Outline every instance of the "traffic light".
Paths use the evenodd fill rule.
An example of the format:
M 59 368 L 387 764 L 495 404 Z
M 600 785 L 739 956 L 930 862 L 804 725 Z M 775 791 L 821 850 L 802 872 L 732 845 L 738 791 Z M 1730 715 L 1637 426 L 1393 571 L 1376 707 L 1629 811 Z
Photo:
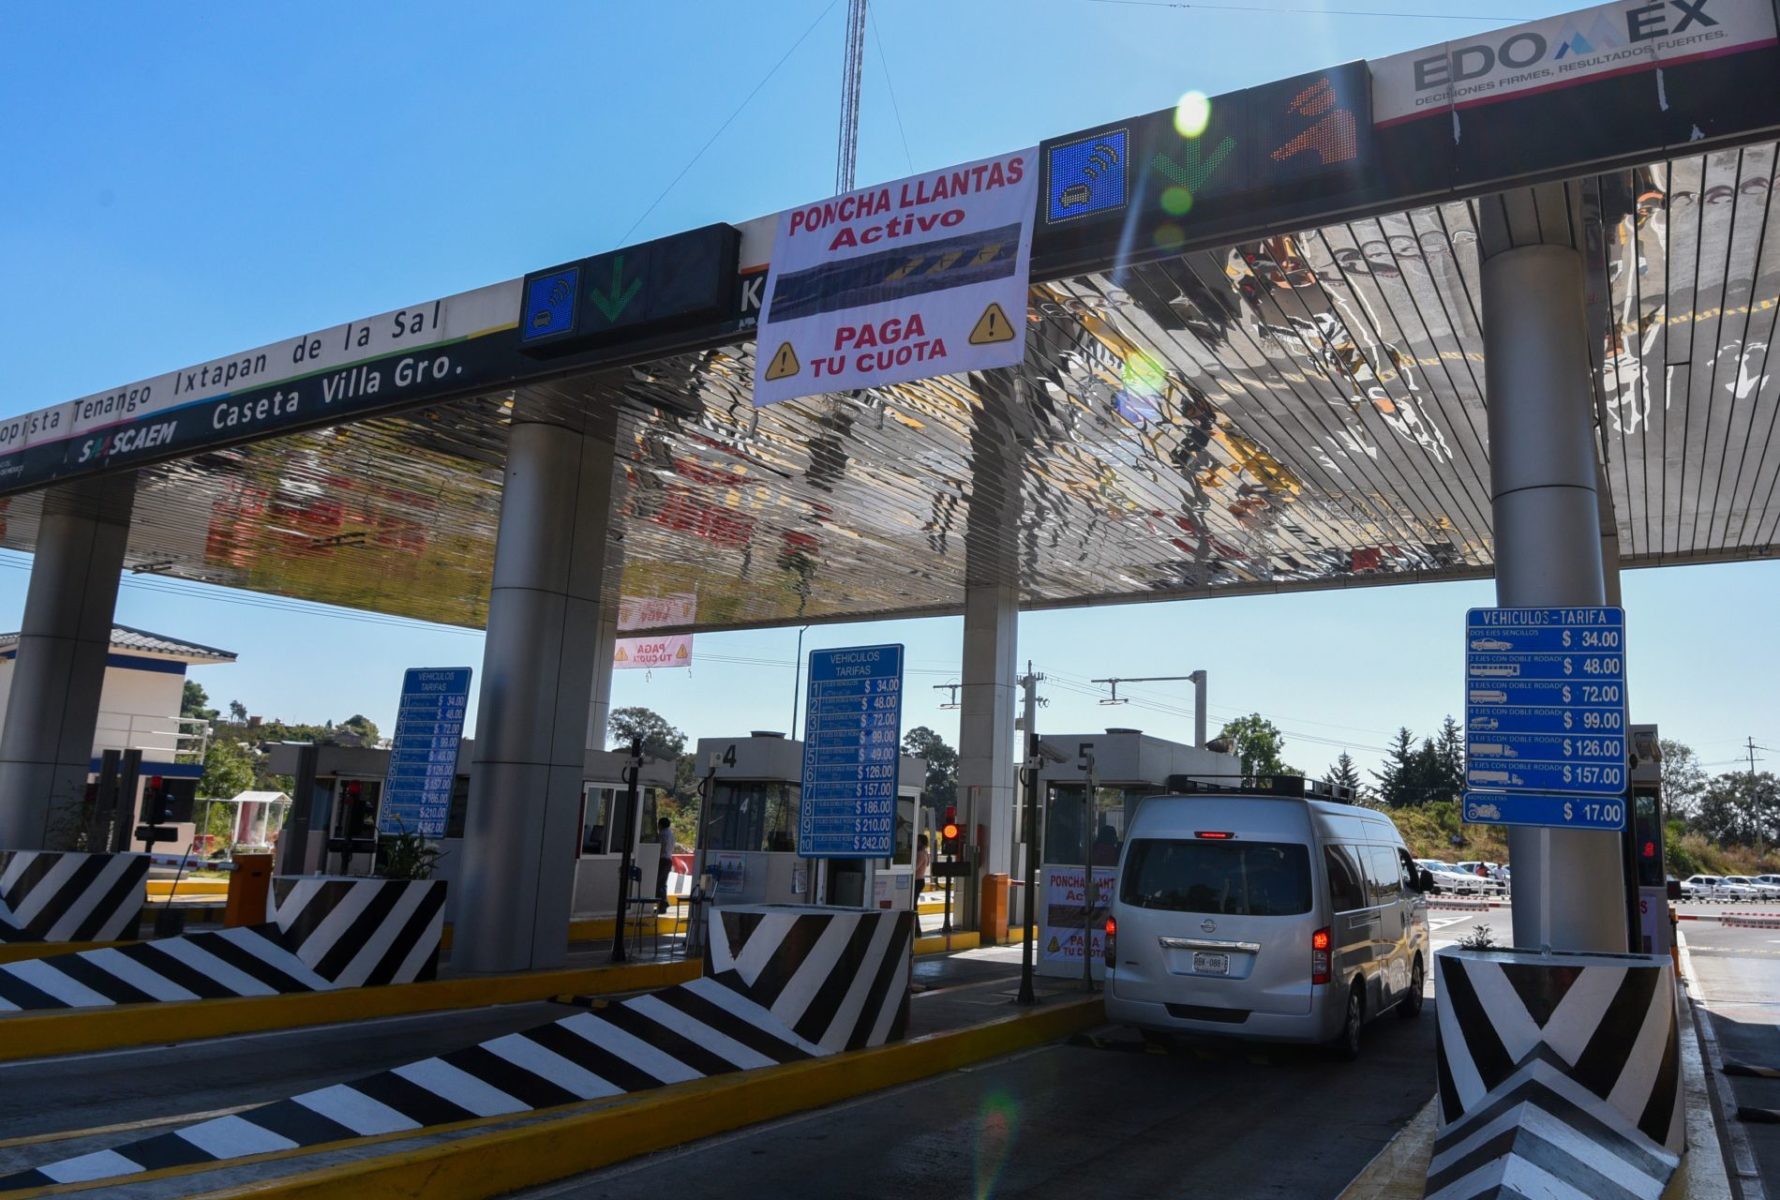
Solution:
M 167 822 L 170 818 L 165 812 L 166 798 L 164 777 L 155 774 L 146 781 L 143 794 L 142 811 L 149 824 L 159 824 Z
M 957 822 L 955 806 L 948 806 L 945 811 L 944 818 L 940 827 L 941 845 L 942 854 L 954 858 L 959 855 L 961 828 Z

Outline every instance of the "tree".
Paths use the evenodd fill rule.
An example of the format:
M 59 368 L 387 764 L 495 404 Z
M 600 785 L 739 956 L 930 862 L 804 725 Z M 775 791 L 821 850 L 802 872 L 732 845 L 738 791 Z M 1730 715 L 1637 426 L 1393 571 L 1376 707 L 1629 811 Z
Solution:
M 247 708 L 238 700 L 231 700 L 228 705 L 231 721 L 237 724 L 245 724 L 248 718 Z
M 670 761 L 679 759 L 684 752 L 686 735 L 648 707 L 634 706 L 615 709 L 609 714 L 608 729 L 614 749 L 628 750 L 633 740 L 641 737 L 643 757 L 656 760 Z
M 256 774 L 254 758 L 251 752 L 240 743 L 220 738 L 211 742 L 205 754 L 204 768 L 199 787 L 200 793 L 208 798 L 231 798 L 243 791 L 253 790 Z
M 1283 749 L 1283 736 L 1276 726 L 1257 712 L 1232 720 L 1223 726 L 1219 735 L 1230 743 L 1232 749 L 1241 759 L 1242 772 L 1245 777 L 1260 777 L 1296 774 L 1294 770 L 1283 762 L 1280 756 Z
M 1667 812 L 1684 816 L 1692 815 L 1707 784 L 1707 777 L 1693 749 L 1677 740 L 1664 738 L 1659 740 L 1662 803 Z
M 1403 807 L 1411 802 L 1409 795 L 1414 786 L 1416 769 L 1413 736 L 1408 727 L 1400 727 L 1380 770 L 1372 773 L 1378 781 L 1380 798 L 1389 807 Z
M 1432 792 L 1429 799 L 1445 799 L 1460 795 L 1464 792 L 1466 785 L 1464 733 L 1460 724 L 1449 714 L 1445 717 L 1435 740 L 1431 777 L 1426 782 Z
M 1751 773 L 1746 771 L 1726 773 L 1713 778 L 1702 791 L 1690 825 L 1711 840 L 1722 843 L 1752 844 L 1759 838 L 1765 846 L 1773 844 L 1780 835 L 1780 781 L 1770 772 Z
M 1361 799 L 1363 786 L 1355 764 L 1350 755 L 1344 750 L 1326 772 L 1327 781 L 1339 787 L 1347 787 L 1355 801 Z
M 376 746 L 379 740 L 379 731 L 375 723 L 363 715 L 356 713 L 334 727 L 335 734 L 349 733 L 357 739 L 361 746 Z
M 218 715 L 217 710 L 208 707 L 208 697 L 204 688 L 194 680 L 186 679 L 183 686 L 181 716 L 185 718 L 212 720 Z
M 942 808 L 956 803 L 958 755 L 933 729 L 919 725 L 904 735 L 903 752 L 909 756 L 924 759 L 927 764 L 924 789 L 930 803 Z

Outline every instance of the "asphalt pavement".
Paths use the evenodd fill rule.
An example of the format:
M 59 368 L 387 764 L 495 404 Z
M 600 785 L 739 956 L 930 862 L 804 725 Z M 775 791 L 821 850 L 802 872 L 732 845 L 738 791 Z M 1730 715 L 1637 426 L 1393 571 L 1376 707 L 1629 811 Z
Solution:
M 1709 921 L 1689 921 L 1683 926 L 1694 977 L 1691 995 L 1710 1023 L 1722 1061 L 1780 1071 L 1780 929 L 1729 928 Z M 1728 1157 L 1734 1173 L 1755 1171 L 1768 1197 L 1780 1197 L 1780 1125 L 1737 1117 L 1737 1106 L 1780 1113 L 1780 1078 L 1719 1076 L 1727 1110 L 1722 1131 L 1730 1145 Z

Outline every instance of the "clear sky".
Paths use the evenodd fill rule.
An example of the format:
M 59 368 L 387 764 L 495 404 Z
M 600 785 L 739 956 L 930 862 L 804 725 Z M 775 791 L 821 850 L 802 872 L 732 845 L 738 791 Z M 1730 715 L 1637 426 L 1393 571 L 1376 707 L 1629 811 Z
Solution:
M 0 65 L 0 418 L 319 327 L 524 274 L 526 270 L 702 224 L 761 215 L 831 193 L 845 2 L 526 5 L 312 0 L 300 6 L 37 5 L 8 9 Z M 989 155 L 1094 123 L 1355 58 L 1376 57 L 1575 6 L 1561 0 L 1295 0 L 1193 7 L 1136 0 L 876 0 L 868 34 L 857 179 L 861 184 Z M 1147 706 L 1100 707 L 1091 678 L 1209 671 L 1212 721 L 1259 709 L 1287 730 L 1287 760 L 1318 769 L 1346 747 L 1368 768 L 1399 724 L 1423 733 L 1459 709 L 1462 611 L 1493 599 L 1488 583 L 1255 597 L 1031 615 L 1021 621 L 1021 655 L 1052 675 L 1040 727 L 1061 732 L 1124 724 L 1179 738 L 1191 733 L 1189 684 L 1147 684 L 1132 693 Z M 239 663 L 195 672 L 217 703 L 239 698 L 253 713 L 309 721 L 363 712 L 388 728 L 405 666 L 481 664 L 481 635 L 155 578 L 134 577 L 120 591 L 119 621 L 236 650 Z M 1780 748 L 1773 627 L 1780 565 L 1759 563 L 1627 574 L 1632 715 L 1693 743 L 1713 770 L 1731 766 L 1744 736 Z M 790 725 L 796 630 L 701 636 L 692 671 L 620 672 L 613 703 L 651 705 L 696 738 Z M 902 640 L 912 668 L 905 726 L 927 722 L 954 738 L 957 720 L 924 685 L 956 681 L 959 621 L 811 628 L 805 648 Z M 0 553 L 0 628 L 17 629 L 30 559 Z

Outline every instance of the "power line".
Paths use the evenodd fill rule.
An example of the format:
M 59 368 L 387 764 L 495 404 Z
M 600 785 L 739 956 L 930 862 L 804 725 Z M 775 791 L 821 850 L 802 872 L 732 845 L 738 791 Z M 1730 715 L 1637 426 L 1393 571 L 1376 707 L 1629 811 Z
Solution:
M 905 152 L 909 172 L 913 175 L 914 169 L 912 156 L 883 46 L 879 27 L 874 15 L 868 11 L 868 22 L 878 54 L 893 112 Z
M 619 245 L 626 244 L 631 236 L 710 148 L 836 6 L 840 0 L 832 0 L 760 80 L 730 115 L 692 157 L 618 241 Z

